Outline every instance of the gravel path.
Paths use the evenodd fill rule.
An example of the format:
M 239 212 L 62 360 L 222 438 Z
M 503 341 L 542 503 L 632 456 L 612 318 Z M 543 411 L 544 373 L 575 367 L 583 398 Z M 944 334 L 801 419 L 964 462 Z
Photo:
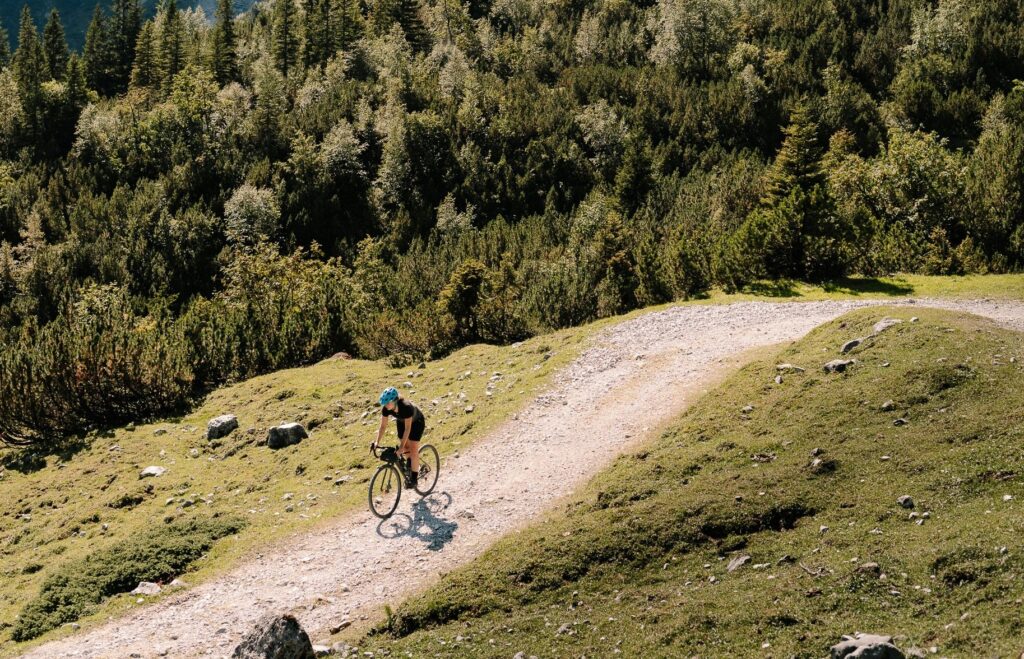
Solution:
M 834 301 L 799 303 L 741 303 L 717 306 L 688 305 L 642 315 L 601 332 L 588 350 L 556 376 L 553 387 L 459 457 L 445 460 L 437 490 L 428 499 L 404 495 L 398 513 L 384 523 L 361 511 L 318 530 L 280 541 L 221 577 L 131 613 L 95 629 L 33 649 L 28 657 L 228 656 L 257 618 L 268 612 L 293 612 L 315 640 L 326 638 L 331 625 L 363 615 L 378 615 L 385 603 L 397 604 L 406 596 L 433 583 L 437 576 L 473 559 L 502 536 L 530 522 L 607 465 L 624 450 L 682 412 L 692 400 L 728 372 L 746 350 L 797 339 L 816 326 L 856 307 L 895 303 L 891 301 Z M 927 300 L 915 304 L 971 311 L 1024 331 L 1024 303 Z

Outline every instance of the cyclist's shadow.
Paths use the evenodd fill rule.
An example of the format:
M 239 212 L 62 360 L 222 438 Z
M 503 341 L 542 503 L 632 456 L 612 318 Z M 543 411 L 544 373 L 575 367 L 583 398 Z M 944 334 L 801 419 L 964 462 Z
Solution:
M 426 542 L 429 551 L 439 551 L 453 539 L 458 524 L 438 514 L 450 508 L 452 501 L 451 495 L 445 491 L 424 498 L 412 505 L 412 517 L 403 512 L 381 521 L 377 528 L 377 534 L 384 538 L 392 539 L 406 536 Z

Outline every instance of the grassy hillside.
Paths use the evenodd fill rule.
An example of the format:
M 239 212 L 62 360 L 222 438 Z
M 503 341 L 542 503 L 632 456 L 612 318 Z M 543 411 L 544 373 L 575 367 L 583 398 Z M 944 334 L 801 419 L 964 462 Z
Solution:
M 896 635 L 901 648 L 936 649 L 940 656 L 1017 656 L 1024 648 L 1020 581 L 1024 567 L 1019 542 L 1024 526 L 1022 471 L 1024 337 L 972 316 L 927 310 L 875 309 L 859 311 L 824 326 L 774 357 L 747 366 L 689 411 L 673 429 L 596 477 L 571 503 L 535 526 L 504 541 L 473 564 L 450 575 L 428 593 L 403 605 L 373 635 L 360 640 L 360 651 L 388 649 L 394 655 L 508 657 L 518 652 L 540 656 L 823 656 L 842 635 L 856 630 Z M 858 360 L 845 374 L 824 374 L 822 364 L 836 358 L 844 341 L 868 335 L 883 315 L 905 321 L 854 349 L 847 357 Z M 807 368 L 775 381 L 780 362 Z M 913 498 L 912 510 L 896 502 L 903 494 Z
M 378 419 L 377 394 L 390 382 L 423 407 L 429 421 L 425 440 L 437 445 L 444 459 L 508 416 L 547 382 L 549 374 L 575 356 L 584 332 L 564 332 L 531 340 L 515 347 L 473 346 L 419 368 L 391 369 L 383 362 L 331 359 L 310 367 L 281 371 L 216 391 L 195 412 L 182 418 L 99 433 L 73 442 L 65 456 L 6 455 L 0 475 L 0 655 L 11 651 L 17 616 L 38 593 L 46 578 L 108 549 L 147 538 L 162 527 L 217 517 L 244 520 L 245 530 L 216 546 L 186 579 L 195 584 L 251 553 L 252 547 L 366 505 L 366 482 L 377 464 L 367 449 L 376 432 Z M 257 445 L 269 426 L 289 421 L 303 422 L 312 435 L 299 445 L 276 451 Z M 241 427 L 226 438 L 212 442 L 205 439 L 206 421 L 222 413 L 236 413 Z M 89 606 L 96 620 L 137 605 L 135 596 L 120 595 L 101 608 Z M 140 480 L 139 471 L 151 465 L 166 467 L 165 476 Z M 495 372 L 503 374 L 488 397 L 486 387 Z M 140 573 L 126 564 L 130 574 Z
M 446 456 L 476 440 L 543 388 L 553 372 L 573 358 L 598 329 L 650 310 L 529 340 L 518 347 L 474 346 L 419 368 L 392 369 L 382 362 L 328 360 L 312 366 L 282 371 L 219 389 L 186 417 L 70 438 L 62 456 L 0 451 L 0 657 L 15 652 L 11 639 L 20 613 L 38 596 L 45 581 L 128 543 L 160 543 L 153 534 L 204 523 L 215 515 L 233 525 L 236 518 L 245 523 L 240 532 L 214 544 L 213 550 L 193 564 L 185 579 L 192 585 L 212 577 L 266 543 L 365 506 L 365 482 L 375 464 L 365 449 L 376 427 L 374 399 L 385 383 L 413 383 L 411 398 L 425 406 L 430 422 L 427 436 Z M 698 303 L 776 298 L 811 300 L 834 297 L 881 297 L 896 295 L 1024 298 L 1024 276 L 946 278 L 912 277 L 883 280 L 851 280 L 828 288 L 795 285 L 782 292 L 755 289 L 739 295 L 716 294 Z M 256 445 L 270 424 L 299 420 L 312 429 L 310 438 L 297 446 L 275 452 Z M 99 606 L 86 602 L 90 615 L 79 621 L 85 627 L 138 605 L 135 597 L 119 595 Z M 203 438 L 207 420 L 226 411 L 237 415 L 242 426 L 229 437 L 212 444 Z M 139 471 L 153 464 L 169 469 L 161 478 L 139 480 Z M 496 370 L 503 374 L 491 397 L 485 395 L 486 384 Z M 125 566 L 126 575 L 146 573 L 137 566 Z M 476 406 L 472 414 L 463 412 L 467 403 Z M 72 633 L 66 628 L 44 637 Z M 454 400 L 465 391 L 466 401 Z

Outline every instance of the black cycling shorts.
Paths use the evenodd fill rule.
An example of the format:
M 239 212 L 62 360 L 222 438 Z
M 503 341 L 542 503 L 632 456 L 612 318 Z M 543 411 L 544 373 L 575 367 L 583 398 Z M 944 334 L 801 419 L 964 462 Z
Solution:
M 425 430 L 425 421 L 421 419 L 413 421 L 410 437 L 410 441 L 420 441 Z M 397 429 L 398 431 L 398 437 L 400 441 L 404 438 L 404 425 L 398 425 Z

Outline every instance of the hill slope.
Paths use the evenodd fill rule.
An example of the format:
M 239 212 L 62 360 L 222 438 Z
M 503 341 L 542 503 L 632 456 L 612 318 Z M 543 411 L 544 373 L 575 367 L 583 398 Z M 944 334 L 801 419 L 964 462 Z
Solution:
M 562 511 L 507 540 L 404 606 L 360 650 L 388 649 L 394 655 L 510 656 L 520 651 L 539 656 L 820 656 L 843 635 L 857 630 L 896 635 L 901 648 L 932 648 L 948 656 L 1016 656 L 1022 649 L 1019 533 L 1024 529 L 1021 440 L 1024 422 L 1018 396 L 1024 385 L 1024 336 L 973 316 L 933 310 L 886 309 L 884 313 L 904 321 L 859 345 L 845 357 L 858 360 L 845 374 L 825 374 L 822 368 L 847 340 L 869 335 L 883 311 L 859 310 L 820 328 L 776 357 L 749 365 L 689 411 L 676 428 L 599 475 Z M 780 362 L 806 367 L 775 382 Z M 903 494 L 913 498 L 912 510 L 896 502 Z

